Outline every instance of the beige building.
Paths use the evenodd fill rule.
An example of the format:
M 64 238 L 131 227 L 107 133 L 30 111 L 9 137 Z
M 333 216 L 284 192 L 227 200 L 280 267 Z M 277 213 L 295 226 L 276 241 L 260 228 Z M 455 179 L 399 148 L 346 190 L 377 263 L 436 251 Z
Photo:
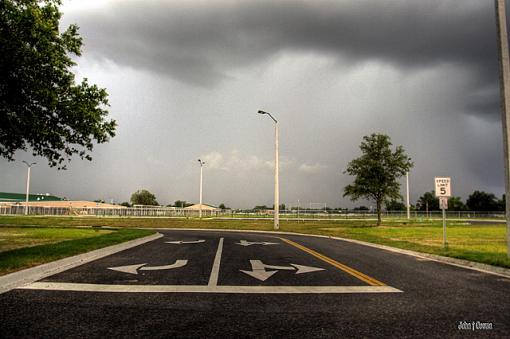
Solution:
M 216 207 L 204 204 L 194 204 L 196 205 L 189 206 L 184 209 L 189 210 L 198 210 L 202 209 L 202 211 L 218 211 L 222 210 Z M 200 208 L 201 207 L 203 208 Z

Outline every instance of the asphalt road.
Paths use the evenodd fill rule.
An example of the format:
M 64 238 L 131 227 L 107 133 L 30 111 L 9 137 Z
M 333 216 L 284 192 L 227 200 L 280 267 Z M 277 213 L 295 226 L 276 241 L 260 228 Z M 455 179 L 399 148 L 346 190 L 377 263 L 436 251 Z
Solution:
M 300 337 L 510 337 L 510 279 L 333 239 L 299 236 L 211 231 L 163 231 L 164 237 L 52 276 L 30 285 L 0 295 L 0 337 L 70 338 L 109 337 Z

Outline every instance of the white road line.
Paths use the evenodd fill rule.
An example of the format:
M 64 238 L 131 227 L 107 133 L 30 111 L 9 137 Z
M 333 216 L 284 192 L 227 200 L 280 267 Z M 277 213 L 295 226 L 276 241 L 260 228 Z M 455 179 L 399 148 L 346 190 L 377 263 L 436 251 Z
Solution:
M 215 285 L 211 286 L 199 285 L 119 285 L 97 284 L 65 283 L 55 282 L 36 282 L 19 289 L 38 290 L 67 291 L 124 293 L 213 293 L 266 294 L 322 294 L 326 293 L 333 294 L 356 293 L 399 293 L 403 291 L 389 286 L 219 286 Z
M 218 247 L 214 261 L 211 273 L 208 284 L 209 287 L 216 286 L 217 286 L 218 281 L 219 271 L 220 265 L 224 238 L 220 238 L 219 244 Z

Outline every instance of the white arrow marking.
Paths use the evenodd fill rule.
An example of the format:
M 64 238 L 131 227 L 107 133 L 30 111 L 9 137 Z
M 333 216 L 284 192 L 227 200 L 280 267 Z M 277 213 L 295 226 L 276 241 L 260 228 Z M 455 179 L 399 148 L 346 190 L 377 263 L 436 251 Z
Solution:
M 161 266 L 141 267 L 140 270 L 145 270 L 149 271 L 156 270 L 165 270 L 183 267 L 184 266 L 186 265 L 188 261 L 186 260 L 175 260 L 177 261 L 173 264 Z
M 240 242 L 235 244 L 237 244 L 242 246 L 259 245 L 276 245 L 280 243 L 264 242 L 250 242 L 246 240 L 240 240 Z
M 177 268 L 182 267 L 186 265 L 188 261 L 186 260 L 175 260 L 177 261 L 173 264 L 161 266 L 155 266 L 141 267 L 147 265 L 146 263 L 140 264 L 131 265 L 115 267 L 108 268 L 108 269 L 121 272 L 133 274 L 138 274 L 138 270 L 144 270 L 148 271 L 157 270 L 165 270 Z
M 249 275 L 261 281 L 265 281 L 266 280 L 278 271 L 272 271 L 258 270 L 248 271 L 244 270 L 240 270 L 240 271 Z
M 294 274 L 299 274 L 312 272 L 326 270 L 322 268 L 320 268 L 307 266 L 294 264 L 290 264 L 293 266 L 297 269 L 296 273 Z
M 267 265 L 262 262 L 263 261 L 257 260 L 250 260 L 250 264 L 251 264 L 253 270 L 264 270 L 265 268 L 277 270 L 295 270 L 295 268 L 291 266 L 281 266 Z
M 193 244 L 202 243 L 206 241 L 202 239 L 201 240 L 187 241 L 179 240 L 181 241 L 168 241 L 164 243 L 173 244 L 180 244 L 178 245 L 185 244 Z
M 108 269 L 121 272 L 133 274 L 138 274 L 137 270 L 141 267 L 147 264 L 145 263 L 141 264 L 139 264 L 123 266 L 115 267 L 108 268 Z
M 259 280 L 264 281 L 271 277 L 273 275 L 280 270 L 296 270 L 296 274 L 300 274 L 324 270 L 326 269 L 294 264 L 290 266 L 285 266 L 265 265 L 262 261 L 258 260 L 249 260 L 252 267 L 252 271 L 240 270 L 240 271 L 253 277 Z M 271 270 L 273 271 L 266 271 L 266 268 Z

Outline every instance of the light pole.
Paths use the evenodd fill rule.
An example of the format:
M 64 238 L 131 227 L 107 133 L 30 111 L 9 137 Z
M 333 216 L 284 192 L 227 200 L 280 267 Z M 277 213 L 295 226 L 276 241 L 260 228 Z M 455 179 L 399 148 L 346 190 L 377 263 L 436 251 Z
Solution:
M 407 215 L 407 219 L 410 219 L 410 203 L 409 186 L 409 172 L 407 172 L 406 175 L 406 203 Z
M 29 209 L 28 203 L 29 199 L 29 193 L 30 181 L 30 177 L 31 167 L 36 164 L 35 162 L 31 163 L 29 163 L 23 160 L 24 161 L 21 161 L 27 165 L 27 175 L 26 194 L 25 213 L 25 215 L 28 215 Z
M 198 159 L 198 161 L 200 165 L 200 185 L 199 192 L 200 190 L 199 205 L 199 218 L 202 218 L 202 194 L 203 176 L 203 165 L 205 165 L 205 162 L 201 161 L 201 159 Z
M 275 179 L 274 198 L 274 229 L 277 230 L 279 229 L 279 153 L 278 122 L 270 113 L 260 110 L 259 109 L 258 113 L 267 115 L 274 121 L 275 131 L 275 171 L 274 175 Z
M 498 36 L 498 53 L 500 64 L 500 83 L 501 103 L 502 119 L 503 139 L 505 179 L 506 205 L 507 240 L 507 254 L 510 258 L 510 170 L 510 159 L 509 155 L 510 143 L 509 131 L 510 127 L 510 62 L 508 46 L 508 39 L 505 6 L 505 0 L 495 0 L 495 7 Z

